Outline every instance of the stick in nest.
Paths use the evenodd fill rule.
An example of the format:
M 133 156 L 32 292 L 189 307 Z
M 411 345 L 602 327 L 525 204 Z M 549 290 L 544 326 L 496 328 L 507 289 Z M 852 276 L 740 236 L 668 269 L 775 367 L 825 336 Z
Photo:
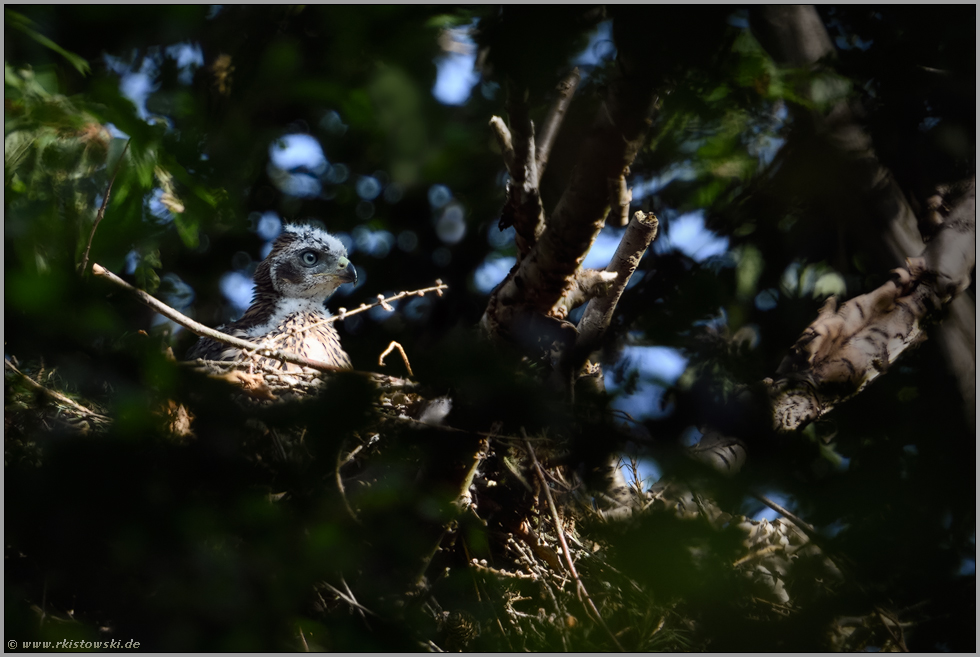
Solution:
M 18 370 L 6 357 L 4 361 L 5 367 L 17 375 L 31 388 L 49 397 L 58 403 L 63 405 L 84 416 L 98 422 L 109 422 L 110 418 L 95 412 L 81 405 L 62 394 L 54 390 L 48 388 L 35 381 L 30 377 Z
M 385 367 L 384 358 L 394 350 L 397 349 L 401 356 L 408 372 L 409 376 L 414 376 L 410 363 L 405 351 L 400 343 L 393 341 L 390 344 L 379 357 L 378 364 L 383 367 Z
M 596 606 L 589 595 L 574 565 L 561 522 L 542 467 L 537 460 L 533 449 L 522 426 L 521 431 L 524 438 L 525 447 L 538 476 L 547 501 L 561 546 L 570 571 L 576 583 L 580 598 L 584 598 L 584 603 L 587 609 L 591 611 L 596 620 L 609 636 L 613 643 L 620 652 L 624 651 L 618 640 L 605 623 Z

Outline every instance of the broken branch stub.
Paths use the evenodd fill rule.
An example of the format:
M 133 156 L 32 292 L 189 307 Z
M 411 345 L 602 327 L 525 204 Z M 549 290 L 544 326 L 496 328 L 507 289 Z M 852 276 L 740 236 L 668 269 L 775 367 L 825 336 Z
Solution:
M 617 304 L 630 279 L 647 249 L 657 236 L 659 224 L 657 217 L 652 213 L 638 212 L 634 214 L 606 271 L 617 274 L 615 280 L 606 293 L 591 300 L 586 308 L 578 325 L 579 334 L 576 346 L 576 352 L 579 358 L 584 360 L 590 352 L 596 349 L 610 324 Z
M 536 161 L 536 148 L 534 126 L 530 118 L 525 96 L 511 91 L 508 96 L 507 108 L 510 119 L 510 132 L 512 137 L 513 161 L 509 168 L 510 178 L 507 188 L 508 199 L 501 216 L 500 229 L 513 225 L 516 232 L 515 240 L 521 256 L 526 255 L 536 242 L 544 230 L 545 218 L 539 190 L 539 176 Z
M 563 194 L 539 238 L 492 294 L 482 323 L 491 336 L 511 339 L 514 326 L 525 314 L 551 315 L 562 297 L 574 281 L 574 275 L 603 225 L 609 209 L 608 179 L 617 179 L 633 161 L 643 143 L 650 125 L 656 99 L 652 77 L 644 67 L 619 58 L 616 76 L 610 81 L 608 96 L 601 107 L 580 151 L 579 158 Z

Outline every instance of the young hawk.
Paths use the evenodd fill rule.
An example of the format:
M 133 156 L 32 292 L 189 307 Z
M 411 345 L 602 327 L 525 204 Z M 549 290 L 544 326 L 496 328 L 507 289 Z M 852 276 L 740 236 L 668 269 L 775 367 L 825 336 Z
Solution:
M 349 357 L 340 344 L 339 336 L 332 323 L 324 323 L 330 316 L 324 305 L 325 300 L 342 284 L 357 282 L 356 270 L 346 257 L 346 249 L 339 240 L 326 232 L 310 225 L 287 225 L 273 244 L 272 250 L 256 269 L 253 301 L 242 317 L 236 321 L 218 328 L 222 332 L 246 340 L 346 369 L 351 369 Z M 248 354 L 237 348 L 203 337 L 188 351 L 188 358 L 249 363 L 255 362 L 293 372 L 303 370 L 300 366 Z

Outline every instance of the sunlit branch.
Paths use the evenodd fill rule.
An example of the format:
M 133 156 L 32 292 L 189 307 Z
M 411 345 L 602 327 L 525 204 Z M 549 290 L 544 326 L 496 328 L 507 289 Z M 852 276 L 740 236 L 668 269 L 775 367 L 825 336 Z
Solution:
M 497 116 L 492 116 L 490 120 L 489 124 L 500 147 L 504 161 L 505 166 L 509 175 L 514 178 L 514 165 L 515 157 L 511 134 L 509 129 L 501 118 Z
M 630 279 L 647 249 L 657 236 L 659 225 L 657 217 L 652 213 L 647 214 L 639 211 L 634 214 L 606 271 L 617 274 L 615 280 L 606 293 L 591 300 L 586 308 L 578 325 L 579 333 L 575 349 L 577 360 L 584 361 L 590 352 L 596 349 L 610 324 L 618 302 Z M 577 361 L 573 366 L 580 365 Z
M 523 92 L 512 87 L 508 93 L 507 108 L 509 116 L 514 159 L 509 169 L 511 179 L 507 187 L 508 199 L 503 211 L 500 224 L 501 229 L 513 225 L 517 233 L 515 241 L 521 256 L 526 255 L 537 241 L 544 229 L 545 219 L 539 188 L 540 179 L 536 162 L 536 147 L 534 126 L 529 115 L 526 97 Z
M 820 417 L 838 404 L 857 394 L 882 373 L 908 348 L 924 338 L 923 323 L 970 285 L 976 256 L 975 233 L 975 184 L 960 200 L 955 209 L 933 237 L 920 257 L 907 259 L 905 268 L 893 270 L 893 279 L 871 292 L 849 300 L 838 308 L 836 298 L 829 298 L 817 318 L 803 333 L 779 367 L 776 380 L 766 379 L 773 405 L 773 427 L 781 431 L 793 431 Z
M 645 59 L 625 57 L 621 52 L 616 73 L 610 82 L 608 95 L 580 149 L 578 160 L 563 194 L 539 238 L 491 296 L 482 323 L 491 335 L 514 338 L 517 330 L 528 314 L 549 315 L 567 289 L 583 258 L 604 225 L 609 206 L 609 178 L 618 178 L 633 161 L 651 124 L 651 118 L 657 98 Z
M 261 344 L 252 343 L 221 332 L 194 321 L 171 307 L 126 282 L 97 263 L 93 263 L 93 273 L 132 293 L 151 309 L 194 333 L 266 358 L 292 363 L 324 372 L 347 371 L 324 362 L 306 358 L 291 352 L 269 348 Z M 442 291 L 449 287 L 437 280 L 435 286 L 409 292 L 402 292 L 387 298 L 379 296 L 379 300 L 371 304 L 364 304 L 352 311 L 343 310 L 340 315 L 329 318 L 320 323 L 328 323 L 379 306 L 384 306 L 390 310 L 389 302 L 410 296 L 423 296 L 426 292 L 434 291 L 441 296 Z

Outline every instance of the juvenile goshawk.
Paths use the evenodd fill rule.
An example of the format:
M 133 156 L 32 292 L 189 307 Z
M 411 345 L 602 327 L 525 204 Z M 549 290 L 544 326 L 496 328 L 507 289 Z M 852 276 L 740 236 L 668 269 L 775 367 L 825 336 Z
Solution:
M 270 253 L 257 267 L 254 278 L 255 286 L 252 303 L 240 319 L 218 328 L 221 332 L 252 342 L 288 352 L 345 369 L 351 369 L 349 357 L 341 346 L 338 334 L 332 323 L 325 322 L 330 316 L 324 305 L 326 299 L 342 284 L 357 282 L 356 270 L 346 257 L 346 249 L 339 239 L 311 225 L 287 225 L 274 243 Z M 247 363 L 259 363 L 286 371 L 302 371 L 300 366 L 254 355 L 232 346 L 201 337 L 188 353 L 188 358 Z

